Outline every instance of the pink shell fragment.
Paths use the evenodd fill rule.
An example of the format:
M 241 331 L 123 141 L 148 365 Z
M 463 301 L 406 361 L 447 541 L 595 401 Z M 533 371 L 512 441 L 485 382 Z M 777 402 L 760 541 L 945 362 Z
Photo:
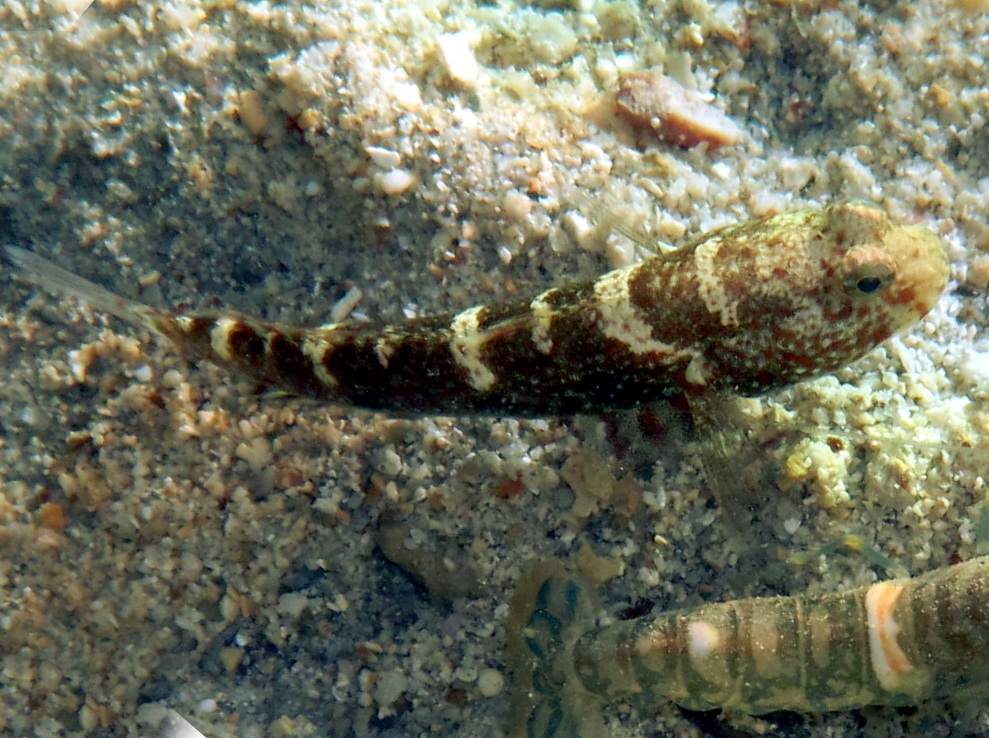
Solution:
M 644 73 L 627 74 L 620 78 L 616 101 L 618 114 L 631 124 L 639 135 L 641 144 L 644 133 L 681 147 L 688 148 L 706 142 L 709 150 L 738 142 L 742 136 L 741 130 L 720 110 L 703 100 L 699 93 L 685 88 L 674 80 L 663 75 Z

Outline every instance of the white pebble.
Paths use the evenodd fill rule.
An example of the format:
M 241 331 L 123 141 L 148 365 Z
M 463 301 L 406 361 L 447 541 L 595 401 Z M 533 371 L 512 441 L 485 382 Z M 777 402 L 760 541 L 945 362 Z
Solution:
M 972 351 L 963 359 L 959 363 L 959 369 L 964 379 L 974 386 L 979 387 L 986 387 L 989 383 L 989 353 L 984 352 Z
M 330 313 L 330 320 L 334 323 L 339 322 L 347 318 L 356 307 L 363 297 L 363 292 L 358 286 L 352 286 L 333 306 Z
M 264 438 L 259 437 L 253 439 L 248 443 L 241 442 L 235 449 L 235 455 L 239 458 L 244 459 L 255 472 L 260 471 L 268 467 L 273 461 L 273 455 L 270 442 Z
M 382 147 L 376 146 L 365 146 L 365 151 L 374 163 L 383 169 L 393 169 L 399 166 L 401 162 L 401 155 L 396 151 Z
M 494 697 L 500 694 L 504 687 L 504 678 L 501 672 L 493 668 L 489 668 L 481 671 L 477 681 L 478 689 L 483 696 L 488 697 Z
M 396 195 L 401 194 L 409 190 L 414 185 L 416 180 L 414 175 L 405 169 L 400 168 L 396 168 L 387 172 L 381 173 L 375 176 L 375 181 L 379 189 L 386 195 Z
M 378 679 L 375 685 L 375 698 L 380 705 L 384 706 L 393 704 L 402 694 L 408 687 L 408 679 L 404 673 L 399 668 L 379 673 Z
M 447 74 L 456 81 L 472 87 L 476 82 L 479 74 L 480 68 L 468 43 L 467 37 L 462 33 L 441 34 L 437 40 L 440 60 Z
M 297 593 L 286 593 L 279 597 L 277 605 L 278 612 L 293 618 L 298 618 L 309 605 L 309 599 L 304 595 Z
M 578 37 L 569 23 L 560 13 L 552 11 L 541 15 L 533 14 L 529 19 L 529 49 L 538 61 L 549 64 L 561 64 L 576 52 L 578 43 Z
M 403 469 L 403 462 L 401 456 L 395 451 L 394 447 L 389 445 L 378 450 L 372 455 L 372 465 L 375 470 L 386 477 L 393 477 L 398 475 Z
M 517 190 L 513 189 L 505 193 L 504 206 L 504 211 L 507 218 L 512 221 L 517 222 L 523 222 L 529 218 L 532 212 L 533 204 L 532 200 Z
M 581 249 L 588 251 L 592 251 L 596 250 L 598 246 L 596 229 L 589 219 L 579 212 L 571 210 L 566 212 L 562 219 L 563 227 L 574 240 Z

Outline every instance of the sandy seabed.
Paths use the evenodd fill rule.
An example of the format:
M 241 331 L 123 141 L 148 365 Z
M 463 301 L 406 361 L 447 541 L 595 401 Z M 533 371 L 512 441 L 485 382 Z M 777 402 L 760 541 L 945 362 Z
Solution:
M 741 490 L 720 490 L 710 444 L 670 438 L 654 469 L 632 476 L 615 465 L 598 419 L 397 418 L 266 395 L 208 365 L 189 365 L 170 347 L 87 308 L 0 275 L 0 732 L 13 735 L 159 735 L 169 707 L 211 736 L 500 736 L 507 729 L 510 680 L 504 646 L 508 601 L 529 560 L 566 558 L 601 583 L 602 615 L 648 601 L 658 611 L 753 595 L 832 591 L 970 558 L 989 547 L 983 478 L 989 443 L 989 359 L 985 294 L 989 281 L 989 94 L 985 53 L 989 4 L 975 0 L 941 3 L 535 2 L 527 5 L 424 2 L 97 2 L 76 21 L 63 4 L 5 0 L 0 3 L 0 226 L 2 242 L 20 244 L 122 294 L 161 307 L 210 310 L 221 305 L 286 323 L 318 325 L 347 315 L 389 321 L 524 294 L 629 263 L 640 256 L 634 243 L 597 225 L 620 222 L 658 241 L 675 243 L 737 220 L 847 199 L 873 200 L 901 220 L 923 223 L 945 239 L 953 269 L 948 294 L 920 324 L 837 374 L 739 404 Z M 666 75 L 699 94 L 738 130 L 734 144 L 684 149 L 630 128 L 613 114 L 620 77 L 638 71 Z M 818 716 L 779 714 L 747 727 L 785 736 L 989 735 L 989 713 L 972 705 L 937 703 L 904 710 L 877 708 Z M 607 706 L 603 713 L 611 736 L 722 736 L 746 726 L 664 704 Z

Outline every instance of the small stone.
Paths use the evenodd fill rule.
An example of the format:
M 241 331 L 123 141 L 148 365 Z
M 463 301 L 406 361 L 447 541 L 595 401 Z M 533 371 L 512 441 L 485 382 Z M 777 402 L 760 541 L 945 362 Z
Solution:
M 412 188 L 416 181 L 415 175 L 406 170 L 399 167 L 375 176 L 375 182 L 377 186 L 384 194 L 392 196 L 402 194 Z
M 393 446 L 385 446 L 377 451 L 373 456 L 372 463 L 375 470 L 384 476 L 391 477 L 397 476 L 403 470 L 403 464 L 401 456 L 396 452 Z
M 539 15 L 535 15 L 531 18 L 529 26 L 529 48 L 534 57 L 539 61 L 547 64 L 556 65 L 561 64 L 576 53 L 578 45 L 578 38 L 574 30 L 562 14 L 554 11 Z
M 437 40 L 440 61 L 448 75 L 456 81 L 468 86 L 473 86 L 477 81 L 480 69 L 464 33 L 441 34 Z
M 259 472 L 272 463 L 273 457 L 270 443 L 266 438 L 258 437 L 253 439 L 248 443 L 240 443 L 237 447 L 235 451 L 236 456 L 246 461 L 253 471 Z
M 650 134 L 676 146 L 687 148 L 706 142 L 710 150 L 740 141 L 743 133 L 723 112 L 706 101 L 698 92 L 687 89 L 671 78 L 663 75 L 644 73 L 623 75 L 619 81 L 619 87 L 616 99 L 617 112 L 641 134 Z
M 408 679 L 404 673 L 398 669 L 394 669 L 380 673 L 375 686 L 375 698 L 379 705 L 385 706 L 393 704 L 402 694 L 408 687 Z
M 228 647 L 221 650 L 220 655 L 220 660 L 228 674 L 235 674 L 242 660 L 244 654 L 243 649 L 235 647 Z
M 488 668 L 481 671 L 477 681 L 478 689 L 483 696 L 488 697 L 495 697 L 502 693 L 504 686 L 504 677 L 500 671 L 492 668 Z
M 287 593 L 279 597 L 277 608 L 279 612 L 290 617 L 298 618 L 309 605 L 309 599 L 304 595 L 297 593 Z
M 295 723 L 292 718 L 286 715 L 282 715 L 273 722 L 269 727 L 269 734 L 274 738 L 288 738 L 298 735 Z
M 401 155 L 396 151 L 382 147 L 376 146 L 365 146 L 365 152 L 371 157 L 372 162 L 383 169 L 393 169 L 399 166 L 401 162 Z
M 61 505 L 54 503 L 44 503 L 38 511 L 38 519 L 44 526 L 53 531 L 60 533 L 64 531 L 66 524 L 66 518 Z

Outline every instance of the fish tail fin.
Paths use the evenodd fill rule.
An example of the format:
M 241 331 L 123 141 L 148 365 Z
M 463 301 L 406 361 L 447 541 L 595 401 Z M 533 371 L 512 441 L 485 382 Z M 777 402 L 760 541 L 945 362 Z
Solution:
M 30 251 L 17 247 L 7 245 L 0 250 L 3 262 L 9 266 L 17 277 L 55 294 L 71 295 L 83 301 L 96 310 L 106 312 L 138 327 L 145 328 L 157 333 L 167 332 L 167 316 L 154 308 L 122 297 L 104 288 L 68 271 Z
M 512 699 L 510 736 L 532 738 L 596 738 L 605 734 L 599 711 L 600 699 L 584 690 L 575 672 L 572 649 L 577 640 L 593 623 L 594 607 L 589 589 L 560 563 L 553 561 L 537 563 L 529 567 L 521 579 L 510 607 L 508 622 L 508 657 L 512 672 Z

